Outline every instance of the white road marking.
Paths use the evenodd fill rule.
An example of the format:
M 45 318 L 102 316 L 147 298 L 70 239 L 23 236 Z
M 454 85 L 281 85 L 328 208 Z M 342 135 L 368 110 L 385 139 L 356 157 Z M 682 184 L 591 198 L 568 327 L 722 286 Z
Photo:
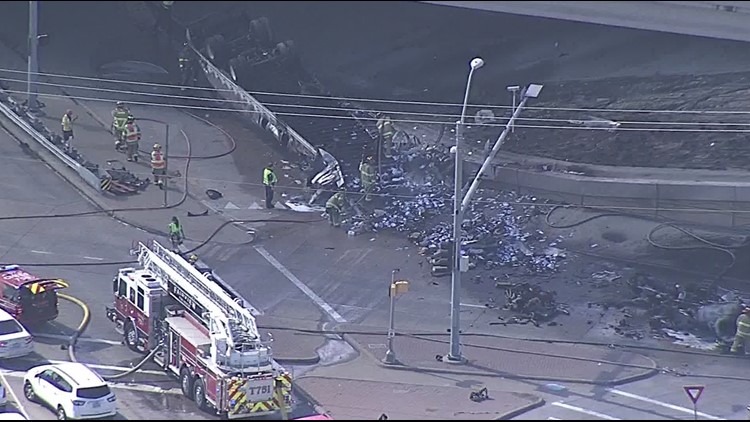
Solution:
M 43 254 L 52 255 L 52 252 L 42 251 L 35 250 L 31 250 L 30 252 L 39 254 Z
M 335 321 L 341 323 L 346 323 L 347 321 L 334 309 L 301 281 L 267 251 L 261 246 L 254 246 L 255 250 L 288 279 L 294 284 L 318 306 L 322 309 Z
M 112 345 L 118 346 L 123 344 L 121 341 L 102 339 L 83 337 L 79 337 L 78 340 L 80 342 L 85 342 L 101 344 Z M 60 340 L 70 340 L 72 336 L 54 334 L 42 333 L 35 333 L 32 337 L 46 338 Z
M 181 395 L 182 393 L 180 389 L 176 388 L 165 389 L 158 387 L 146 384 L 111 382 L 107 382 L 111 387 L 117 389 L 128 390 L 152 393 L 164 394 Z M 4 377 L 15 378 L 23 378 L 26 374 L 22 371 L 15 371 L 3 369 L 0 369 L 0 376 L 7 386 L 8 384 Z M 8 388 L 18 405 L 20 410 L 26 415 L 21 403 L 18 401 L 16 396 L 12 389 Z
M 562 419 L 550 416 L 545 419 L 549 420 L 562 420 Z
M 461 306 L 469 307 L 480 308 L 488 308 L 484 305 L 468 304 L 464 303 L 460 303 Z
M 83 258 L 91 260 L 102 261 L 104 260 L 104 258 L 96 257 L 87 256 L 83 256 Z
M 610 388 L 605 389 L 611 393 L 617 395 L 649 403 L 667 408 L 673 410 L 693 415 L 695 410 L 659 401 L 646 397 L 641 396 L 627 392 Z M 718 420 L 726 420 L 716 416 L 711 415 L 701 412 L 697 412 L 697 415 L 703 417 L 707 419 Z
M 15 392 L 11 387 L 7 379 L 5 374 L 0 370 L 0 380 L 5 386 L 7 391 L 10 395 L 18 409 L 21 413 L 27 420 L 31 420 L 23 404 L 19 399 Z
M 552 402 L 551 405 L 578 412 L 603 419 L 610 420 L 619 420 L 621 419 L 604 414 L 594 411 L 574 406 L 561 402 Z

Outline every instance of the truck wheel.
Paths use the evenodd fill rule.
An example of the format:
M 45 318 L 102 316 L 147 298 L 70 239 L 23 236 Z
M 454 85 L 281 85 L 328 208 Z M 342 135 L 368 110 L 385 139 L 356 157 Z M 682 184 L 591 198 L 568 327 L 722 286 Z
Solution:
M 205 394 L 205 390 L 203 381 L 201 379 L 197 379 L 194 384 L 193 393 L 194 399 L 198 408 L 202 410 L 207 410 L 207 402 Z
M 271 28 L 269 19 L 266 17 L 261 17 L 256 19 L 255 19 L 250 22 L 250 33 L 252 37 L 256 40 L 259 45 L 265 48 L 269 48 L 273 45 L 274 39 L 273 33 Z
M 124 334 L 124 339 L 127 346 L 132 350 L 140 353 L 138 346 L 138 334 L 132 322 L 128 321 L 125 325 Z
M 190 371 L 187 367 L 183 367 L 180 372 L 180 386 L 184 396 L 189 399 L 193 399 L 193 379 L 192 375 Z

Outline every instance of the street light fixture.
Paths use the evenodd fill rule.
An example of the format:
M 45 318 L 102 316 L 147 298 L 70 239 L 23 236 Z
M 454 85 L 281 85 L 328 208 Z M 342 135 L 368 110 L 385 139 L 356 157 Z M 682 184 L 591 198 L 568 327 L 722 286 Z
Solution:
M 462 162 L 460 152 L 462 133 L 459 129 L 463 129 L 464 113 L 462 112 L 461 121 L 457 124 L 457 144 L 450 150 L 455 151 L 456 159 L 456 166 L 454 199 L 453 258 L 451 300 L 450 352 L 443 360 L 443 362 L 454 363 L 463 363 L 460 347 L 460 297 L 462 261 L 461 246 L 461 226 L 465 212 L 468 208 L 472 197 L 491 165 L 500 148 L 511 131 L 515 120 L 519 115 L 529 98 L 537 98 L 544 85 L 530 84 L 521 95 L 522 99 L 518 107 L 514 107 L 513 113 L 478 172 L 462 200 L 461 167 Z M 474 66 L 472 64 L 472 72 L 470 72 L 464 104 L 464 111 L 468 92 Z
M 405 280 L 396 280 L 395 277 L 396 273 L 400 272 L 400 269 L 394 269 L 392 272 L 391 282 L 389 288 L 390 309 L 389 314 L 389 327 L 387 336 L 388 340 L 387 350 L 382 363 L 389 364 L 397 364 L 398 362 L 396 358 L 393 343 L 395 335 L 395 301 L 397 296 L 408 291 L 409 282 Z

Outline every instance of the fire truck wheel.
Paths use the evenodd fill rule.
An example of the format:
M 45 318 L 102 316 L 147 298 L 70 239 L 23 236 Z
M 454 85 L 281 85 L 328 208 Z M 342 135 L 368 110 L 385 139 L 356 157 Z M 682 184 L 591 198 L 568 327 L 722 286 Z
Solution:
M 197 407 L 205 411 L 207 407 L 207 401 L 205 395 L 205 390 L 203 381 L 201 379 L 197 379 L 194 384 L 193 393 L 194 399 Z
M 138 348 L 138 337 L 137 332 L 135 328 L 132 323 L 133 322 L 128 321 L 125 325 L 124 336 L 126 345 L 132 350 L 136 352 L 141 352 Z
M 180 384 L 183 395 L 189 399 L 193 399 L 193 377 L 190 371 L 187 367 L 183 367 L 180 372 Z

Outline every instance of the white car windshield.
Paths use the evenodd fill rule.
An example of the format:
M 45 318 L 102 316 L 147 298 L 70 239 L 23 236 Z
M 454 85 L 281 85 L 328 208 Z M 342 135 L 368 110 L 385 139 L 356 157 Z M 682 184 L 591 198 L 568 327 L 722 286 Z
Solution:
M 19 333 L 23 331 L 23 328 L 14 320 L 6 320 L 4 321 L 0 321 L 0 335 L 4 335 L 13 334 Z

